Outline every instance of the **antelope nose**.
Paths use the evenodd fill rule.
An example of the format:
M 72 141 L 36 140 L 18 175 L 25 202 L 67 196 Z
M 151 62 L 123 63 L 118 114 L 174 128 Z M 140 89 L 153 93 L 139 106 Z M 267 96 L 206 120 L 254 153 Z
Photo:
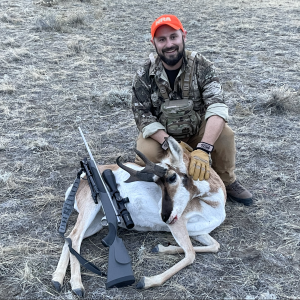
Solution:
M 169 214 L 161 214 L 162 220 L 166 223 L 168 220 L 170 216 L 170 212 Z

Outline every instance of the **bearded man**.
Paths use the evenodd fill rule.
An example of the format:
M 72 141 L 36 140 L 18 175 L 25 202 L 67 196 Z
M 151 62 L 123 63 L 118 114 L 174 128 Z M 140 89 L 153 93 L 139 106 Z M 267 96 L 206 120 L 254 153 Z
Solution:
M 132 107 L 136 123 L 140 132 L 137 139 L 137 149 L 143 153 L 149 159 L 155 163 L 159 162 L 168 148 L 166 138 L 170 135 L 191 151 L 191 159 L 189 167 L 189 174 L 196 180 L 208 179 L 210 175 L 209 155 L 211 156 L 212 166 L 225 184 L 228 198 L 248 206 L 253 203 L 252 194 L 237 181 L 235 174 L 235 148 L 234 133 L 227 124 L 228 118 L 228 108 L 224 102 L 222 87 L 216 74 L 212 63 L 199 53 L 185 50 L 185 43 L 187 34 L 178 18 L 173 15 L 162 15 L 154 21 L 151 27 L 151 42 L 155 47 L 157 55 L 150 54 L 149 58 L 141 69 L 137 71 L 133 81 L 132 96 Z M 135 163 L 143 166 L 144 162 L 136 155 Z

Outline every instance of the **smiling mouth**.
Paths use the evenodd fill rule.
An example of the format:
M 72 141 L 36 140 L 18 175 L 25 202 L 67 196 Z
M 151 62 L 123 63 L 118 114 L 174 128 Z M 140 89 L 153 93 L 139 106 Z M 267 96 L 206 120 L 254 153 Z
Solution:
M 167 51 L 164 53 L 173 53 L 177 50 L 172 50 L 171 51 Z
M 176 49 L 170 49 L 172 50 L 162 51 L 165 53 L 172 54 L 176 52 L 178 50 Z

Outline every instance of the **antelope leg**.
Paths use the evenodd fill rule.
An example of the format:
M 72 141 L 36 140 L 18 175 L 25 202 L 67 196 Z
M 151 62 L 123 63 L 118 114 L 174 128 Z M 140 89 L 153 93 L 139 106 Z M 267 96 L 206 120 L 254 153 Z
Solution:
M 193 236 L 191 237 L 207 246 L 199 246 L 193 247 L 194 251 L 199 253 L 204 252 L 216 252 L 218 251 L 220 246 L 219 243 L 208 234 L 201 234 L 203 235 Z M 152 252 L 156 252 L 168 254 L 173 254 L 184 253 L 184 252 L 183 248 L 176 246 L 170 245 L 166 247 L 160 244 L 159 244 L 154 248 L 153 247 Z
M 193 263 L 195 256 L 195 252 L 191 243 L 188 232 L 186 226 L 186 222 L 184 218 L 179 218 L 175 224 L 169 225 L 169 227 L 173 236 L 179 245 L 183 250 L 185 254 L 184 258 L 169 269 L 162 273 L 158 275 L 150 277 L 143 277 L 137 285 L 136 287 L 140 289 L 142 288 L 146 289 L 155 286 L 159 286 L 161 285 L 172 276 L 185 267 Z
M 101 217 L 99 211 L 101 207 L 101 204 L 90 204 L 89 202 L 89 206 L 86 206 L 84 210 L 80 210 L 76 224 L 74 228 L 68 237 L 72 240 L 73 249 L 80 254 L 80 249 L 82 241 L 84 238 L 92 235 L 99 231 L 102 227 L 101 222 Z M 70 281 L 73 292 L 82 298 L 84 295 L 84 288 L 81 279 L 80 264 L 75 256 L 71 254 L 70 257 L 71 277 Z
M 68 248 L 68 244 L 66 241 L 63 247 L 59 262 L 55 271 L 52 276 L 52 284 L 58 292 L 60 292 L 63 285 L 63 280 L 65 276 L 66 270 L 69 263 L 70 255 L 70 253 Z
M 80 248 L 82 240 L 87 237 L 92 235 L 102 229 L 101 220 L 102 214 L 99 212 L 101 207 L 101 203 L 96 205 L 89 194 L 89 197 L 85 198 L 84 201 L 80 201 L 79 214 L 75 225 L 73 229 L 68 237 L 72 240 L 72 245 L 74 250 L 80 253 Z M 52 279 L 52 283 L 56 290 L 60 291 L 63 284 L 63 281 L 69 261 L 70 259 L 71 269 L 71 279 L 70 281 L 73 292 L 79 296 L 83 296 L 84 292 L 84 288 L 81 281 L 80 264 L 77 259 L 77 258 L 70 254 L 68 247 L 68 243 L 65 242 L 59 262 L 55 272 L 53 274 Z

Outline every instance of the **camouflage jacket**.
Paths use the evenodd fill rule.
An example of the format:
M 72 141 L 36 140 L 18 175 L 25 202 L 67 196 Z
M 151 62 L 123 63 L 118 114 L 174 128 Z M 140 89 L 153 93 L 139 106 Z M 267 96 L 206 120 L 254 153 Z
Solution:
M 134 76 L 132 90 L 132 108 L 137 126 L 139 130 L 144 133 L 144 129 L 152 125 L 157 124 L 161 113 L 161 106 L 164 101 L 156 82 L 161 83 L 166 89 L 171 100 L 175 100 L 182 99 L 182 89 L 185 72 L 189 66 L 187 60 L 187 51 L 184 57 L 182 66 L 174 82 L 174 90 L 172 91 L 160 57 L 156 57 L 154 64 L 151 64 L 150 59 L 147 60 L 143 67 L 140 68 Z M 195 61 L 189 93 L 189 99 L 192 99 L 194 103 L 194 110 L 207 119 L 210 115 L 220 115 L 227 122 L 228 114 L 228 109 L 224 102 L 222 87 L 216 74 L 212 63 L 200 54 L 196 54 Z M 156 130 L 151 129 L 144 137 L 145 138 L 156 132 L 159 129 L 164 129 L 164 127 L 154 126 Z

